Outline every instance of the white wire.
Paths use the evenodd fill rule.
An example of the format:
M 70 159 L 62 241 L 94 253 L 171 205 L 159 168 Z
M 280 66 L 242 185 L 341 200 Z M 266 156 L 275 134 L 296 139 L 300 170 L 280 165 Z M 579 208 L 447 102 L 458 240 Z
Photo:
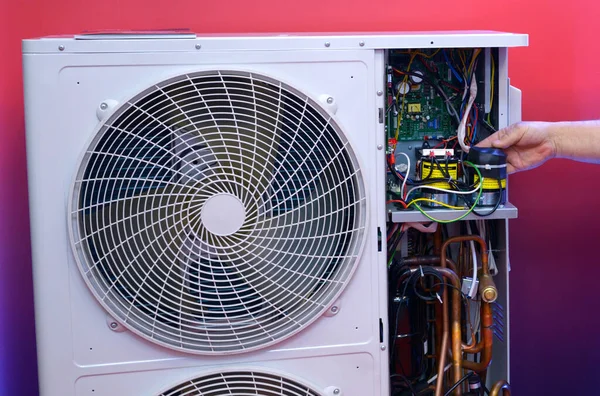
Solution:
M 468 293 L 469 298 L 474 298 L 476 293 L 477 275 L 477 271 L 478 267 L 477 262 L 477 256 L 474 241 L 469 242 L 472 255 L 473 265 L 473 277 L 470 289 Z M 472 233 L 471 227 L 469 222 L 466 222 L 468 234 Z
M 410 158 L 406 153 L 402 152 L 398 153 L 402 155 L 406 158 L 407 162 L 407 170 L 402 183 L 400 192 L 402 196 L 403 193 L 404 195 L 405 188 L 407 181 L 409 178 L 411 167 L 411 163 Z M 405 200 L 407 195 L 405 195 L 404 198 Z
M 474 102 L 477 95 L 477 85 L 475 75 L 471 80 L 470 90 L 470 94 L 468 102 L 464 112 L 463 117 L 457 131 L 457 135 L 458 141 L 462 149 L 467 154 L 471 148 L 464 143 L 466 131 L 466 123 L 470 113 L 471 108 Z
M 413 228 L 423 233 L 435 233 L 437 230 L 438 223 L 437 222 L 433 222 L 426 226 L 421 223 L 405 223 L 403 226 L 403 230 L 401 231 L 408 231 L 409 228 Z
M 477 186 L 477 187 L 472 190 L 468 191 L 461 191 L 445 189 L 437 187 L 427 186 L 428 185 L 416 186 L 412 187 L 408 192 L 405 197 L 405 201 L 407 199 L 410 194 L 414 191 L 418 189 L 426 189 L 435 190 L 447 193 L 451 193 L 463 195 L 467 195 L 476 193 L 479 191 L 482 181 L 483 183 L 483 177 L 481 181 Z

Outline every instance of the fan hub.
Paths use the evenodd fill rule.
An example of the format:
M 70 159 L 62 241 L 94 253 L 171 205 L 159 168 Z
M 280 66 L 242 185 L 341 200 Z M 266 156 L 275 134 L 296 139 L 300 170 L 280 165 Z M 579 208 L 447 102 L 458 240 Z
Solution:
M 204 227 L 210 232 L 216 235 L 225 236 L 233 234 L 241 228 L 246 218 L 246 210 L 244 205 L 239 198 L 234 195 L 226 193 L 222 193 L 211 196 L 205 203 L 201 212 L 201 220 Z

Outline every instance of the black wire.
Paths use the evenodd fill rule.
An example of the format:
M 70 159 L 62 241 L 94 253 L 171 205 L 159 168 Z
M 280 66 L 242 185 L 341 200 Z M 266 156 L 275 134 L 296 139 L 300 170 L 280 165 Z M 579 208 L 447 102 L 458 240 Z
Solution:
M 397 249 L 398 245 L 400 242 L 405 233 L 404 231 L 401 231 L 401 226 L 398 231 L 392 238 L 392 240 L 388 248 L 388 256 L 390 256 Z
M 440 281 L 440 290 L 435 294 L 439 294 L 443 293 L 444 283 L 443 278 L 436 269 L 427 266 L 423 267 L 421 266 L 418 270 L 414 272 L 409 279 L 409 282 L 412 287 L 415 294 L 421 299 L 425 301 L 434 301 L 438 299 L 435 295 L 427 296 L 422 293 L 418 291 L 417 282 L 424 277 L 429 276 L 433 277 Z
M 470 372 L 465 375 L 448 390 L 444 395 L 444 396 L 448 396 L 459 386 L 466 380 L 472 376 L 474 372 Z
M 499 192 L 499 196 L 494 206 L 491 210 L 486 213 L 481 213 L 473 209 L 472 212 L 476 215 L 480 217 L 486 217 L 491 215 L 498 209 L 501 202 L 503 198 L 504 189 L 503 189 L 501 180 L 499 178 L 498 180 L 498 184 L 500 189 Z
M 405 376 L 401 374 L 394 374 L 390 376 L 390 379 L 393 379 L 394 377 L 398 377 L 403 380 L 403 382 L 407 384 L 411 393 L 411 396 L 416 396 L 417 394 L 415 390 L 412 385 L 411 381 Z

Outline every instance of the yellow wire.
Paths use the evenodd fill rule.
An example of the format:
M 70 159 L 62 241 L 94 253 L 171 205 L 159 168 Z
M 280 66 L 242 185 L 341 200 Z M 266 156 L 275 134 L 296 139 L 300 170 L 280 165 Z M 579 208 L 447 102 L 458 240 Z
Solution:
M 400 131 L 401 124 L 403 119 L 403 114 L 404 110 L 405 100 L 407 93 L 402 96 L 402 99 L 401 106 L 398 118 L 398 123 L 395 135 L 395 139 L 398 140 Z M 418 53 L 413 53 L 411 56 L 410 60 L 407 67 L 407 75 L 406 73 L 403 79 L 402 84 L 402 85 L 407 84 L 408 76 L 408 72 L 410 72 L 410 68 L 417 54 Z M 398 90 L 396 101 L 398 101 L 398 98 L 400 94 L 400 90 Z
M 413 54 L 422 56 L 428 59 L 429 59 L 435 56 L 441 49 L 442 48 L 439 48 L 431 54 L 429 54 L 429 55 L 419 51 L 414 52 L 412 51 L 402 51 L 398 53 L 405 54 Z
M 481 49 L 476 49 L 473 54 L 470 65 L 469 66 L 469 74 L 470 76 L 473 71 L 474 65 L 477 58 L 481 51 Z
M 437 204 L 450 209 L 459 210 L 464 210 L 465 208 L 466 207 L 453 206 L 436 200 L 425 198 L 419 198 L 411 201 L 407 204 L 407 208 L 411 206 L 413 204 L 419 202 L 428 202 Z
M 462 71 L 464 72 L 462 73 L 466 73 L 466 57 L 463 51 L 464 50 L 459 50 L 459 57 L 461 61 L 463 67 Z
M 490 105 L 489 112 L 487 116 L 487 120 L 488 124 L 492 124 L 490 118 L 492 110 L 494 95 L 495 72 L 495 67 L 494 58 L 492 53 L 490 53 L 491 57 L 491 82 L 490 86 L 491 86 L 490 92 L 491 90 Z

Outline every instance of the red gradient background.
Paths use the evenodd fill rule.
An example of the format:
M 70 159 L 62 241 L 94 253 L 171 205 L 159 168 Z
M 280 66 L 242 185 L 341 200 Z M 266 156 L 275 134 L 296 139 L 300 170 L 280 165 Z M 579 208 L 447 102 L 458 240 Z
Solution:
M 523 119 L 528 120 L 573 120 L 597 118 L 600 111 L 600 22 L 600 1 L 519 0 L 463 1 L 430 0 L 426 2 L 334 0 L 277 1 L 273 0 L 242 1 L 72 0 L 0 0 L 0 387 L 0 396 L 32 396 L 37 394 L 34 325 L 29 238 L 21 74 L 20 39 L 25 38 L 95 29 L 142 29 L 187 27 L 197 32 L 333 31 L 481 29 L 522 32 L 530 34 L 530 47 L 510 50 L 510 75 L 512 83 L 523 90 Z M 600 315 L 596 314 L 600 292 L 598 257 L 594 249 L 600 235 L 598 206 L 600 186 L 600 166 L 555 160 L 535 170 L 512 176 L 512 201 L 520 208 L 520 218 L 511 222 L 512 280 L 511 286 L 512 370 L 514 391 L 518 395 L 573 395 L 596 394 L 597 370 L 595 365 L 600 359 Z

